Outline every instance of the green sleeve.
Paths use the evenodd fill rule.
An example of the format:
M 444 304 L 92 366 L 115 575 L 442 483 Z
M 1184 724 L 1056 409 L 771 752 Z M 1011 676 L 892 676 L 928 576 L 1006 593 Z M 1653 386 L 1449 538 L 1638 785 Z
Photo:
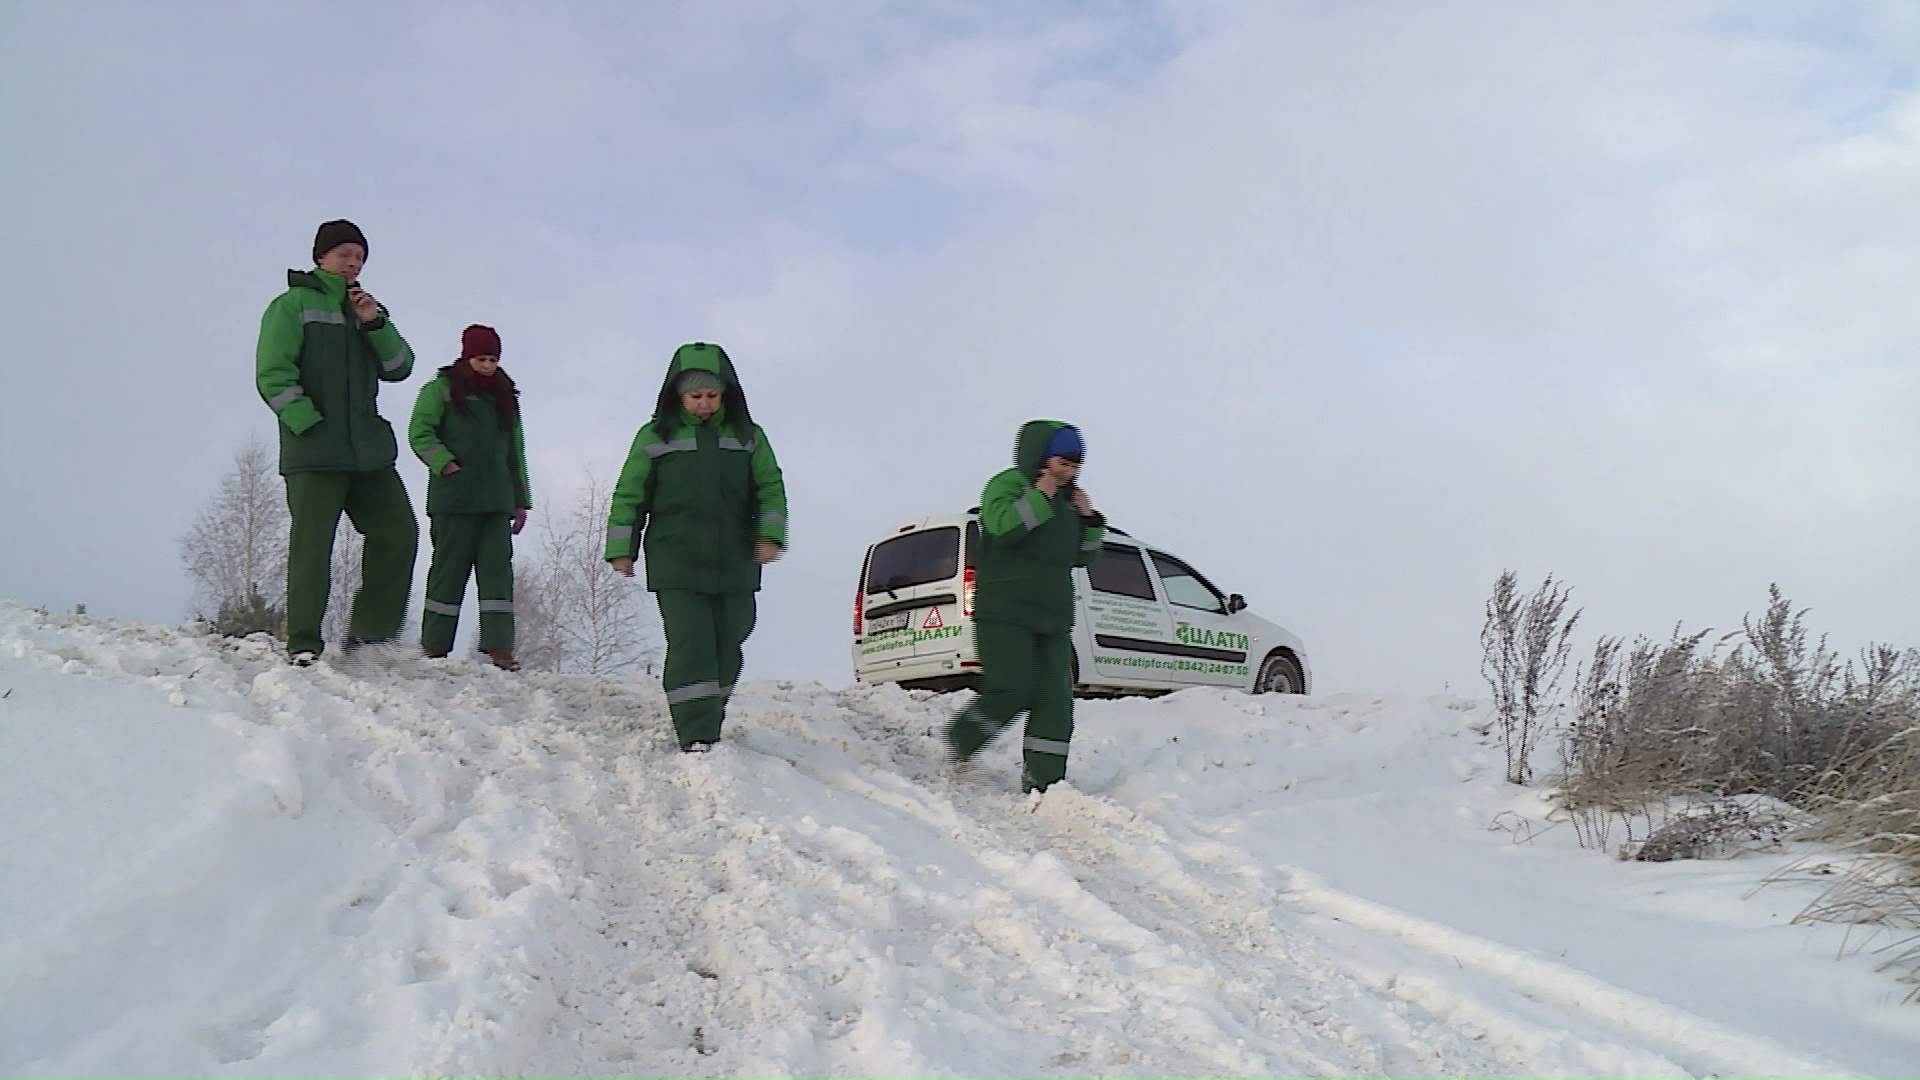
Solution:
M 783 475 L 764 431 L 756 425 L 756 445 L 750 457 L 750 465 L 758 503 L 758 539 L 777 543 L 783 550 L 788 546 L 787 525 L 787 504 Z
M 516 418 L 513 450 L 515 461 L 513 470 L 517 488 L 515 505 L 522 509 L 532 509 L 530 477 L 528 469 L 524 435 L 524 412 Z
M 446 399 L 443 381 L 436 377 L 424 386 L 417 397 L 408 425 L 408 442 L 413 451 L 427 466 L 430 476 L 438 476 L 448 463 L 454 461 L 455 457 L 442 442 L 439 429 L 444 419 Z
M 637 431 L 628 456 L 611 496 L 604 559 L 638 557 L 640 533 L 649 510 L 647 490 L 652 461 L 645 451 L 645 447 L 659 441 L 650 423 Z
M 1106 523 L 1103 515 L 1096 511 L 1092 517 L 1084 519 L 1079 555 L 1076 566 L 1089 567 L 1100 558 L 1103 543 Z
M 378 364 L 378 375 L 381 380 L 397 382 L 403 381 L 410 377 L 414 361 L 414 355 L 409 345 L 388 317 L 385 307 L 381 307 L 379 316 L 369 328 L 363 328 L 372 347 Z
M 299 357 L 305 335 L 298 314 L 298 301 L 290 289 L 270 303 L 263 315 L 256 351 L 256 386 L 261 397 L 290 431 L 300 435 L 323 419 L 300 383 Z
M 984 489 L 981 499 L 980 523 L 987 536 L 1002 547 L 1017 544 L 1050 519 L 1055 514 L 1051 502 L 1019 474 L 1017 470 L 1009 469 L 995 476 Z

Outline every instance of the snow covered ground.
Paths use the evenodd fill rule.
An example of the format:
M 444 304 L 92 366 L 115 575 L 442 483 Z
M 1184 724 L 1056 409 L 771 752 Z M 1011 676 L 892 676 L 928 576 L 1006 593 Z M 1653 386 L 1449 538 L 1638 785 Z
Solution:
M 645 681 L 501 673 L 469 662 L 386 657 L 355 672 L 287 667 L 270 646 L 0 605 L 0 1074 L 15 1075 L 1537 1075 L 1541 1076 L 1912 1075 L 1920 1071 L 1920 1010 L 1869 955 L 1838 959 L 1842 929 L 1787 925 L 1813 885 L 1750 889 L 1787 855 L 1693 864 L 1625 864 L 1576 847 L 1568 828 L 1549 828 L 1536 794 L 1501 784 L 1499 750 L 1472 731 L 1473 707 L 1442 698 L 1258 698 L 1198 689 L 1165 699 L 1081 703 L 1070 787 L 1022 798 L 1012 739 L 960 776 L 944 771 L 931 732 L 955 702 L 886 688 L 747 683 L 735 701 L 727 741 L 710 756 L 674 753 L 660 691 Z M 1546 830 L 1526 844 L 1490 821 Z

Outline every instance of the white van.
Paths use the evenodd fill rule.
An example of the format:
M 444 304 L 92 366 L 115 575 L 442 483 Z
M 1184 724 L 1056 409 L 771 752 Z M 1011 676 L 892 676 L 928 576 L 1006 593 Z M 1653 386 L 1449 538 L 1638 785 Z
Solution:
M 1160 694 L 1196 685 L 1230 686 L 1250 692 L 1307 693 L 1310 688 L 1310 668 L 1302 642 L 1284 628 L 1250 613 L 1240 594 L 1224 595 L 1185 561 L 1109 525 L 1101 558 L 1092 567 L 1073 571 L 1077 610 L 1072 635 L 1076 695 Z M 981 540 L 977 509 L 964 514 L 937 515 L 905 524 L 867 548 L 854 600 L 852 658 L 856 680 L 943 691 L 978 687 L 980 671 L 973 635 L 974 557 Z

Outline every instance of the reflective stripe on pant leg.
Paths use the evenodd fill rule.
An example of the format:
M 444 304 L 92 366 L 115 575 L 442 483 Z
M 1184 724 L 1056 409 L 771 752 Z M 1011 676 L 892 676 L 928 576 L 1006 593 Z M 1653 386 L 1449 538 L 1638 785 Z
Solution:
M 1065 777 L 1070 742 L 1073 730 L 1071 672 L 1071 645 L 1066 633 L 1035 636 L 1034 661 L 1029 689 L 1031 704 L 1023 741 L 1023 790 L 1044 789 Z
M 474 516 L 480 519 L 475 558 L 475 580 L 478 597 L 479 647 L 483 652 L 515 648 L 515 626 L 512 557 L 511 514 L 496 513 Z
M 716 597 L 683 590 L 663 590 L 655 593 L 667 646 L 662 682 L 680 746 L 684 747 L 695 741 L 717 741 L 720 733 L 720 683 L 715 645 Z
M 324 647 L 321 632 L 330 586 L 331 561 L 339 518 L 345 506 L 350 474 L 342 472 L 297 472 L 284 477 L 290 518 L 287 563 L 286 615 L 289 653 L 308 651 L 319 653 Z
M 470 519 L 475 515 L 453 514 L 434 514 L 429 516 L 429 536 L 432 549 L 423 602 L 420 643 L 424 651 L 436 654 L 450 654 L 454 647 L 461 609 L 474 557 L 477 537 Z
M 1033 633 L 1018 625 L 975 620 L 976 647 L 982 666 L 982 687 L 980 695 L 948 725 L 947 740 L 954 755 L 962 759 L 970 758 L 1006 728 L 1017 715 L 1029 707 L 1028 673 L 1033 661 Z
M 667 691 L 666 696 L 670 705 L 696 700 L 723 696 L 722 689 L 716 681 L 705 681 Z

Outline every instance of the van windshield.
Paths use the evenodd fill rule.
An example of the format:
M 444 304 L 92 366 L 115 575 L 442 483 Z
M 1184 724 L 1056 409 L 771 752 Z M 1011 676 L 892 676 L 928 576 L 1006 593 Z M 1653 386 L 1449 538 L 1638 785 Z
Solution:
M 869 594 L 882 593 L 931 582 L 950 580 L 958 575 L 960 554 L 960 528 L 949 526 L 901 535 L 883 542 L 873 549 L 867 574 L 866 590 Z

